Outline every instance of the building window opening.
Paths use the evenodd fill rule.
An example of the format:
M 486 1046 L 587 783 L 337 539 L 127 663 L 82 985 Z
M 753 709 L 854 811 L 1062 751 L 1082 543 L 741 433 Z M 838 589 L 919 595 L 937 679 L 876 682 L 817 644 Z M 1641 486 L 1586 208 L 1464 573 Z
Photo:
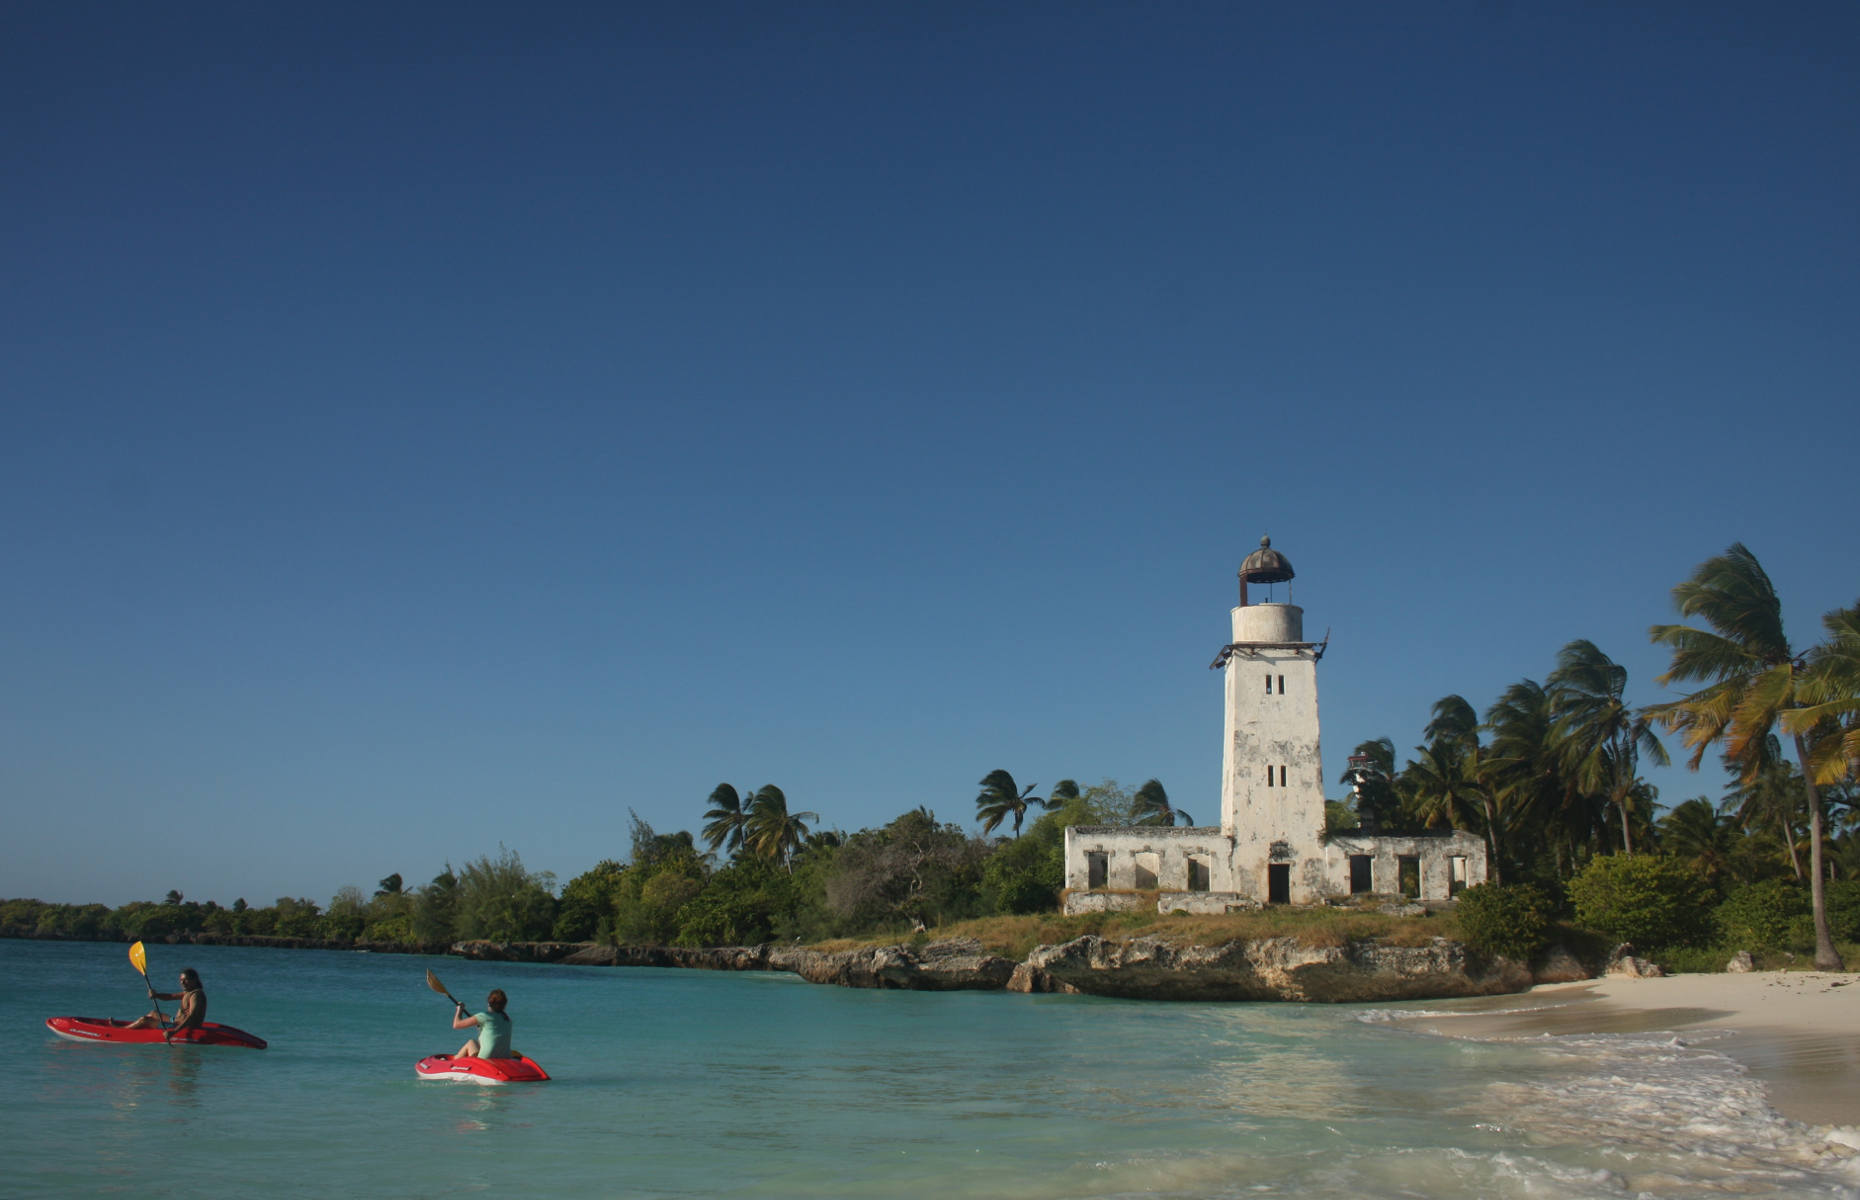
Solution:
M 1211 883 L 1209 862 L 1205 859 L 1191 856 L 1187 861 L 1187 890 L 1195 892 L 1205 892 L 1210 890 Z
M 1467 887 L 1467 878 L 1468 872 L 1466 856 L 1451 856 L 1449 860 L 1449 896 L 1456 896 Z
M 1283 787 L 1287 786 L 1287 777 L 1286 773 L 1287 769 L 1284 765 L 1279 766 L 1279 786 Z
M 1285 682 L 1284 677 L 1281 673 L 1278 677 L 1277 683 L 1278 687 L 1278 693 L 1281 695 L 1285 694 Z
M 1419 897 L 1421 880 L 1420 858 L 1412 856 L 1399 856 L 1398 863 L 1399 892 L 1402 896 L 1410 899 Z
M 1270 695 L 1273 694 L 1273 680 L 1272 676 L 1269 672 L 1265 678 L 1265 685 L 1266 694 Z
M 1158 888 L 1159 858 L 1155 852 L 1141 852 L 1135 855 L 1133 887 L 1137 890 L 1154 890 Z
M 1291 864 L 1281 863 L 1268 864 L 1268 902 L 1274 904 L 1290 904 L 1290 886 Z
M 1349 886 L 1351 895 L 1362 895 L 1372 892 L 1372 856 L 1364 854 L 1349 856 L 1349 865 L 1350 879 Z
M 1087 866 L 1087 889 L 1101 889 L 1107 886 L 1108 874 L 1108 864 L 1107 855 L 1102 852 L 1088 852 L 1085 857 Z

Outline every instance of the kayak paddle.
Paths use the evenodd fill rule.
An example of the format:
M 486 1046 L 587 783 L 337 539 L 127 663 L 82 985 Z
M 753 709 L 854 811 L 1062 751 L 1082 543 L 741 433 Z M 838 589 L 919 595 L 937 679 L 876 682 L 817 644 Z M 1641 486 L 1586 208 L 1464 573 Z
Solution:
M 152 1000 L 155 994 L 147 975 L 145 950 L 142 942 L 138 940 L 131 945 L 128 954 L 129 959 L 143 977 L 158 1016 L 163 1016 L 158 1000 Z
M 426 983 L 432 991 L 446 996 L 457 1008 L 464 1009 L 463 1005 L 450 994 L 433 971 L 429 967 L 426 971 Z

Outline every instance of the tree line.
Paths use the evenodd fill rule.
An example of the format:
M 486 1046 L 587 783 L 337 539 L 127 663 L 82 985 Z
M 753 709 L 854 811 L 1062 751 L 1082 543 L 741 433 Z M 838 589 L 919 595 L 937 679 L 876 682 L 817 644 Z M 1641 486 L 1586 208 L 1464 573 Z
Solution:
M 1824 615 L 1824 640 L 1800 652 L 1785 637 L 1778 594 L 1755 556 L 1739 543 L 1700 565 L 1672 594 L 1682 622 L 1653 625 L 1648 635 L 1672 657 L 1658 684 L 1698 686 L 1677 700 L 1636 708 L 1626 701 L 1627 672 L 1587 639 L 1567 643 L 1542 681 L 1526 678 L 1511 685 L 1480 714 L 1458 694 L 1437 701 L 1413 755 L 1398 770 L 1394 743 L 1386 737 L 1358 744 L 1342 777 L 1353 788 L 1354 805 L 1329 812 L 1329 827 L 1394 833 L 1446 828 L 1469 830 L 1485 838 L 1493 882 L 1532 884 L 1559 898 L 1598 856 L 1666 855 L 1691 867 L 1715 901 L 1746 885 L 1781 879 L 1806 890 L 1817 966 L 1841 969 L 1827 917 L 1825 886 L 1830 879 L 1860 879 L 1860 783 L 1860 603 Z M 1660 731 L 1678 734 L 1694 771 L 1715 750 L 1732 782 L 1718 802 L 1699 795 L 1658 814 L 1656 789 L 1641 776 L 1642 764 L 1669 762 Z
M 1063 885 L 1063 836 L 1067 824 L 1173 823 L 1178 817 L 1157 780 L 1130 791 L 1112 779 L 1087 787 L 1063 780 L 1042 800 L 999 769 L 984 777 L 976 804 L 984 809 L 1006 790 L 1020 806 L 1013 837 L 994 836 L 997 820 L 978 833 L 939 819 L 927 806 L 914 809 L 883 825 L 849 834 L 811 828 L 818 815 L 792 809 L 776 785 L 740 790 L 722 783 L 709 795 L 701 840 L 688 831 L 661 833 L 632 813 L 629 854 L 600 861 L 556 890 L 552 874 L 530 872 L 508 847 L 409 887 L 398 873 L 382 879 L 372 895 L 345 886 L 324 907 L 309 899 L 285 897 L 266 907 L 191 901 L 172 890 L 162 902 L 140 901 L 122 906 L 52 904 L 30 899 L 0 900 L 0 935 L 128 940 L 192 934 L 298 939 L 439 949 L 458 941 L 604 941 L 635 944 L 734 945 L 900 933 L 980 917 L 1051 911 Z M 1041 812 L 1023 829 L 1029 807 Z
M 1681 699 L 1638 709 L 1626 702 L 1627 672 L 1587 639 L 1566 644 L 1542 680 L 1519 679 L 1480 713 L 1458 694 L 1437 701 L 1412 755 L 1398 768 L 1394 742 L 1385 736 L 1358 744 L 1340 778 L 1351 794 L 1326 804 L 1326 835 L 1345 830 L 1395 834 L 1454 827 L 1485 838 L 1495 886 L 1529 886 L 1565 916 L 1598 859 L 1658 857 L 1683 866 L 1705 884 L 1712 904 L 1761 884 L 1784 910 L 1802 892 L 1818 966 L 1839 969 L 1824 887 L 1829 880 L 1860 880 L 1860 784 L 1860 604 L 1826 614 L 1826 639 L 1799 653 L 1784 639 L 1777 594 L 1754 556 L 1737 544 L 1699 567 L 1672 595 L 1684 623 L 1654 625 L 1649 636 L 1673 655 L 1659 683 L 1700 685 Z M 628 856 L 603 860 L 556 891 L 553 875 L 529 872 L 508 848 L 410 888 L 392 874 L 370 895 L 345 887 L 324 908 L 306 899 L 281 898 L 267 908 L 187 902 L 179 894 L 117 908 L 0 901 L 0 934 L 141 939 L 198 932 L 440 947 L 468 939 L 734 945 L 900 933 L 980 917 L 1052 912 L 1063 884 L 1063 838 L 1066 825 L 1192 825 L 1156 778 L 1129 790 L 1112 779 L 1090 787 L 1062 779 L 1043 798 L 999 768 L 979 780 L 973 833 L 922 806 L 854 834 L 819 829 L 818 813 L 793 809 L 781 787 L 716 785 L 704 803 L 699 833 L 659 833 L 633 814 Z M 1668 762 L 1658 731 L 1678 733 L 1694 770 L 1716 750 L 1732 781 L 1719 801 L 1697 796 L 1661 814 L 1641 764 Z

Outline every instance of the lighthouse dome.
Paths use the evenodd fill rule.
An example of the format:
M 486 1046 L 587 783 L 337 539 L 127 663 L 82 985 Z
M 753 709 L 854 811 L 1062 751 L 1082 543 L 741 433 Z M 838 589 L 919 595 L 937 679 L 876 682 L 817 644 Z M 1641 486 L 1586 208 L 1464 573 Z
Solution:
M 1243 582 L 1274 583 L 1287 582 L 1293 579 L 1295 574 L 1291 563 L 1282 553 L 1272 548 L 1269 536 L 1262 536 L 1259 547 L 1244 560 L 1239 571 L 1239 576 Z

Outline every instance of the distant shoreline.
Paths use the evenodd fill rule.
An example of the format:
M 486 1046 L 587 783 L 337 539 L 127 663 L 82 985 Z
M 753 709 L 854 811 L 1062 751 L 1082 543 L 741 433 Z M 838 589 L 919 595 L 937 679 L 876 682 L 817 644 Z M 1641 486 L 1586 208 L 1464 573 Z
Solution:
M 256 935 L 237 935 L 203 932 L 149 936 L 139 939 L 123 936 L 85 938 L 61 933 L 40 934 L 35 932 L 2 931 L 0 937 L 17 940 L 76 942 L 128 945 L 138 940 L 154 945 L 218 945 L 254 948 L 309 949 L 426 955 L 443 955 L 452 953 L 451 944 L 398 943 Z
M 909 943 L 828 950 L 796 945 L 729 947 L 617 946 L 596 943 L 471 941 L 434 945 L 199 933 L 145 939 L 151 943 L 457 956 L 473 960 L 590 966 L 622 966 L 792 973 L 811 983 L 859 988 L 941 991 L 969 990 L 1080 994 L 1127 999 L 1226 1002 L 1373 1003 L 1511 995 L 1541 982 L 1586 978 L 1595 973 L 1564 954 L 1540 962 L 1538 975 L 1520 963 L 1477 955 L 1460 943 L 1438 937 L 1422 947 L 1369 941 L 1327 947 L 1284 936 L 1231 941 L 1217 945 L 1177 944 L 1146 936 L 1120 941 L 1089 934 L 1056 946 L 1038 946 L 1022 961 L 993 954 L 974 938 L 914 939 Z M 99 940 L 121 944 L 128 940 L 56 937 L 32 940 Z

